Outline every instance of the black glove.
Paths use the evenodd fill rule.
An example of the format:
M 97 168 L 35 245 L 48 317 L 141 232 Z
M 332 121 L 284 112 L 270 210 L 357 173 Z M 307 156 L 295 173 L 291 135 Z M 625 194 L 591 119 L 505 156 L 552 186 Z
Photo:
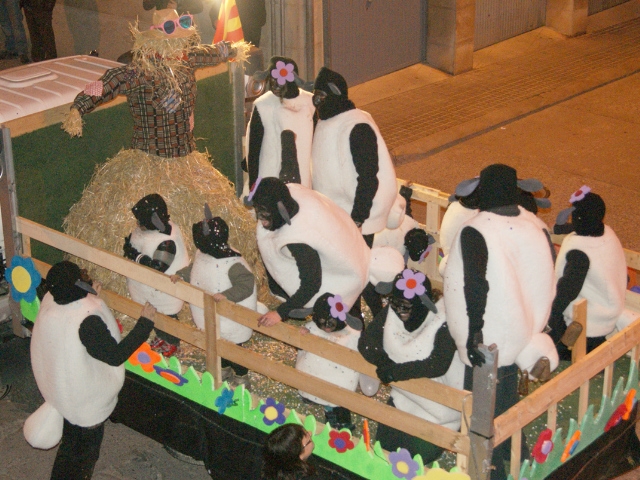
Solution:
M 474 366 L 482 366 L 485 362 L 485 355 L 478 350 L 478 345 L 483 343 L 483 336 L 482 331 L 474 332 L 475 333 L 470 332 L 466 347 L 467 347 L 467 353 L 470 363 Z
M 396 365 L 390 364 L 380 365 L 376 370 L 376 373 L 381 382 L 387 384 L 395 381 L 393 375 L 393 371 Z
M 124 257 L 135 261 L 136 259 L 140 254 L 140 252 L 132 246 L 130 241 L 131 235 L 131 233 L 129 236 L 125 237 L 124 245 L 123 247 Z

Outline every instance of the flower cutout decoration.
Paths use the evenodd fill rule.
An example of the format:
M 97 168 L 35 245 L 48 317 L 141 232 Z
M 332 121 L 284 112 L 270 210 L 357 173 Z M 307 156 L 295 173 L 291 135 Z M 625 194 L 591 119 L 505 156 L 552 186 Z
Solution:
M 623 403 L 621 403 L 612 414 L 606 424 L 604 428 L 604 432 L 608 432 L 612 428 L 618 425 L 622 421 L 624 416 L 627 412 L 627 406 Z
M 392 472 L 397 478 L 401 478 L 407 480 L 411 480 L 416 476 L 419 466 L 417 462 L 413 460 L 408 450 L 404 449 L 401 449 L 397 452 L 391 452 L 389 455 L 389 460 L 392 465 Z
M 17 302 L 23 300 L 28 303 L 33 302 L 36 298 L 36 290 L 42 279 L 40 274 L 35 267 L 33 260 L 29 257 L 14 256 L 11 261 L 11 265 L 6 271 L 5 276 L 11 287 L 11 294 L 13 299 Z
M 419 260 L 418 261 L 419 264 L 423 262 L 432 250 L 433 246 L 432 244 L 429 244 L 427 248 L 425 250 L 420 256 Z
M 274 425 L 272 424 L 276 423 L 280 425 L 284 424 L 285 420 L 284 412 L 285 408 L 284 404 L 278 402 L 271 397 L 267 397 L 265 404 L 260 407 L 260 411 L 264 414 L 263 421 L 267 426 Z
M 402 277 L 396 282 L 395 287 L 403 292 L 403 296 L 407 299 L 411 299 L 417 295 L 423 295 L 426 290 L 423 284 L 426 277 L 423 273 L 409 269 L 405 269 L 402 273 Z
M 215 405 L 218 409 L 218 413 L 222 415 L 229 407 L 237 405 L 237 401 L 233 400 L 234 391 L 229 389 L 224 388 L 221 393 L 219 397 L 215 401 Z
M 564 463 L 575 451 L 580 442 L 581 433 L 579 430 L 575 432 L 567 443 L 561 457 L 561 462 Z
M 129 362 L 133 365 L 139 365 L 145 372 L 149 373 L 153 371 L 154 364 L 158 363 L 161 359 L 160 355 L 156 352 L 152 350 L 149 344 L 145 342 L 129 357 Z
M 275 69 L 271 70 L 271 76 L 277 81 L 278 85 L 282 86 L 287 82 L 294 82 L 294 66 L 291 62 L 286 64 L 282 61 L 277 61 Z
M 583 185 L 583 186 L 572 194 L 569 201 L 572 205 L 575 202 L 580 201 L 584 198 L 587 193 L 591 192 L 591 188 L 585 185 Z
M 354 444 L 352 440 L 349 432 L 345 431 L 341 431 L 331 430 L 329 436 L 330 438 L 328 443 L 330 447 L 334 449 L 339 453 L 343 453 L 354 448 Z
M 247 197 L 247 201 L 250 202 L 252 201 L 254 197 L 258 187 L 261 183 L 262 177 L 258 177 L 254 183 L 253 187 L 252 187 L 248 196 Z
M 177 386 L 182 386 L 189 381 L 184 377 L 178 373 L 170 369 L 167 369 L 154 365 L 153 368 L 156 372 L 159 375 L 163 378 L 176 385 Z
M 544 429 L 540 434 L 531 454 L 532 458 L 538 463 L 541 464 L 545 462 L 549 454 L 553 449 L 554 444 L 553 444 L 552 440 L 553 433 L 551 429 Z
M 347 308 L 344 304 L 340 295 L 336 295 L 332 297 L 328 297 L 327 301 L 330 307 L 330 314 L 335 318 L 339 320 L 344 322 L 346 320 Z

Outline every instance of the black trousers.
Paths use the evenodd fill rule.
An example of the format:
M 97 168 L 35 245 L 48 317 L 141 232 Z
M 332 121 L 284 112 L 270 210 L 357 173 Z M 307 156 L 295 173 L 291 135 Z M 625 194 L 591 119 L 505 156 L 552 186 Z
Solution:
M 94 427 L 81 427 L 72 424 L 65 419 L 64 421 L 62 439 L 55 460 L 51 476 L 51 480 L 78 480 L 91 479 L 95 465 L 99 457 L 100 449 L 104 433 L 104 422 Z

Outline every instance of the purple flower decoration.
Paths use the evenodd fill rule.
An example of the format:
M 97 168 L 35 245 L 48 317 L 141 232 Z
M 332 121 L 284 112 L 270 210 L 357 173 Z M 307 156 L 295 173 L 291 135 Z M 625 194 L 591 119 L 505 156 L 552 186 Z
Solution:
M 260 183 L 261 183 L 262 177 L 258 177 L 255 182 L 253 186 L 250 191 L 249 195 L 247 197 L 247 201 L 251 202 L 255 194 Z
M 402 273 L 402 278 L 396 282 L 395 287 L 403 292 L 403 296 L 407 299 L 411 299 L 417 295 L 423 295 L 426 290 L 423 284 L 426 277 L 423 273 L 411 270 L 412 269 L 405 269 Z
M 346 320 L 346 316 L 347 310 L 346 306 L 344 304 L 340 295 L 336 295 L 332 297 L 328 297 L 328 303 L 330 306 L 330 314 L 335 318 L 343 322 Z
M 583 186 L 572 194 L 569 201 L 572 205 L 575 202 L 580 201 L 584 198 L 587 193 L 591 192 L 591 188 L 585 185 L 583 185 Z
M 392 472 L 397 478 L 401 478 L 407 480 L 411 480 L 416 476 L 419 466 L 417 462 L 413 460 L 407 449 L 401 449 L 397 452 L 391 452 L 389 455 L 389 460 L 392 465 Z
M 431 251 L 433 247 L 433 244 L 429 244 L 425 251 L 420 255 L 420 257 L 418 261 L 419 264 L 422 263 Z
M 170 369 L 166 369 L 155 365 L 153 367 L 157 374 L 163 378 L 177 386 L 182 386 L 189 381 L 184 377 L 178 373 Z
M 287 82 L 294 82 L 294 65 L 291 63 L 286 64 L 281 61 L 277 61 L 275 69 L 271 70 L 271 76 L 277 81 L 278 85 L 282 86 Z
M 221 393 L 219 397 L 215 401 L 215 405 L 218 409 L 218 413 L 222 415 L 226 410 L 228 408 L 232 406 L 236 406 L 238 404 L 233 399 L 234 392 L 230 389 L 224 388 Z
M 263 420 L 266 425 L 269 426 L 275 423 L 280 425 L 284 424 L 285 420 L 284 412 L 285 408 L 284 404 L 277 402 L 274 398 L 268 397 L 265 404 L 260 407 L 260 411 L 264 414 Z

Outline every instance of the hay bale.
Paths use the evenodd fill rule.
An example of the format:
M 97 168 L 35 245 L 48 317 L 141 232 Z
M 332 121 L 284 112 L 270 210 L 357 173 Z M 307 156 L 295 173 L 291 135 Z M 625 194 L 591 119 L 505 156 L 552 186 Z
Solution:
M 268 300 L 266 275 L 256 244 L 256 221 L 252 214 L 235 195 L 232 183 L 212 166 L 207 155 L 198 152 L 176 159 L 158 157 L 139 150 L 123 149 L 113 158 L 97 167 L 79 202 L 73 206 L 64 221 L 63 228 L 66 233 L 99 248 L 121 255 L 125 238 L 137 225 L 131 209 L 138 200 L 151 193 L 159 193 L 167 203 L 171 219 L 182 231 L 192 259 L 195 250 L 191 234 L 192 224 L 202 220 L 204 202 L 208 203 L 214 216 L 219 216 L 227 222 L 230 232 L 229 244 L 240 252 L 252 268 L 255 275 L 261 300 Z M 128 297 L 126 282 L 122 276 L 78 258 L 73 258 L 82 268 L 86 268 L 93 279 L 101 282 L 103 287 Z

